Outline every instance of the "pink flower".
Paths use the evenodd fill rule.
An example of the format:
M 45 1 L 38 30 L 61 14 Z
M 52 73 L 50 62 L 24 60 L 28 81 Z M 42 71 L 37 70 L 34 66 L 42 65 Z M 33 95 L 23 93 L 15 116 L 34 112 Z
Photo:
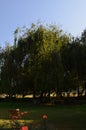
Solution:
M 42 117 L 43 119 L 47 119 L 48 117 L 45 113 Z
M 24 112 L 21 112 L 22 117 L 24 114 Z
M 21 114 L 22 116 L 27 114 L 29 112 L 23 111 L 25 112 L 21 112 Z
M 27 114 L 29 112 L 25 111 L 24 110 L 24 114 Z

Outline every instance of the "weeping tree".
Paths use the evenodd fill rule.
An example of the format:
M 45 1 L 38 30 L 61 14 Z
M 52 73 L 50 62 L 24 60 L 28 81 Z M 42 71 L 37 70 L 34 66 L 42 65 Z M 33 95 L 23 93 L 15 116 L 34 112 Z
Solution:
M 35 32 L 33 29 L 33 34 L 34 34 L 32 38 L 32 49 L 30 55 L 30 61 L 31 67 L 30 65 L 34 78 L 33 77 L 34 81 L 34 94 L 39 91 L 42 97 L 43 95 L 44 94 L 49 93 L 53 91 L 56 91 L 57 95 L 60 93 L 61 93 L 61 83 L 63 79 L 64 71 L 61 58 L 60 51 L 60 50 L 63 45 L 63 44 L 67 44 L 67 43 L 70 39 L 70 37 L 65 34 L 55 26 L 51 26 L 48 28 L 43 27 L 45 26 L 39 26 L 39 28 L 37 28 Z
M 70 41 L 70 36 L 66 34 L 60 29 L 56 26 L 53 25 L 49 26 L 46 27 L 40 24 L 41 25 L 36 25 L 32 24 L 31 28 L 26 31 L 18 40 L 17 38 L 16 47 L 13 47 L 9 53 L 6 52 L 7 54 L 2 71 L 2 83 L 5 87 L 5 91 L 3 91 L 9 93 L 6 91 L 11 90 L 8 92 L 12 95 L 19 94 L 23 94 L 23 96 L 24 96 L 29 93 L 32 93 L 34 98 L 35 96 L 39 94 L 41 96 L 46 95 L 48 94 L 49 96 L 51 92 L 56 92 L 57 95 L 61 95 L 62 89 L 62 85 L 64 73 L 64 68 L 62 60 L 61 51 L 62 46 L 66 44 Z M 7 85 L 8 87 L 8 88 L 6 87 Z M 4 84 L 5 82 L 5 86 Z

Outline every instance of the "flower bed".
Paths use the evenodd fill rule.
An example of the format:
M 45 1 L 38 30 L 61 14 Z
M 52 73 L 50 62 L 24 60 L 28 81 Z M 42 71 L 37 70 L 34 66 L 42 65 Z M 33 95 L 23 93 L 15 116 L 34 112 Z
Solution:
M 47 118 L 48 118 L 47 114 L 44 114 L 42 117 L 40 122 L 36 122 L 32 120 L 31 121 L 25 120 L 22 118 L 29 113 L 26 111 L 21 111 L 18 109 L 12 109 L 14 110 L 9 110 L 8 112 L 10 121 L 9 119 L 9 123 L 7 123 L 9 129 L 20 130 L 47 130 Z

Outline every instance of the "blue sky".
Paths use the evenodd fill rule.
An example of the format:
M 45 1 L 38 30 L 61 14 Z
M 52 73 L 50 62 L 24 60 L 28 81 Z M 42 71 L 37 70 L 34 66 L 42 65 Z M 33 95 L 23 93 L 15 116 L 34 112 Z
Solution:
M 6 42 L 8 42 L 11 44 L 13 44 L 13 40 L 14 32 L 17 27 L 22 27 L 25 25 L 26 27 L 30 27 L 31 23 L 37 23 L 37 21 L 41 21 L 42 24 L 56 24 L 65 31 L 65 32 L 70 33 L 74 36 L 79 36 L 86 26 L 86 0 L 0 0 L 0 46 L 2 46 L 4 47 Z

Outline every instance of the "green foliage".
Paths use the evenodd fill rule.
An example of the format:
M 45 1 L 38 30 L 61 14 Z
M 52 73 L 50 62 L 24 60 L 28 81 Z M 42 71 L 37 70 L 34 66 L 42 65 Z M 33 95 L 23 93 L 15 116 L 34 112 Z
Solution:
M 85 82 L 86 78 L 86 63 L 85 58 L 86 60 L 85 52 L 86 54 L 85 35 L 85 31 L 82 33 L 81 38 L 71 38 L 71 36 L 65 33 L 59 28 L 56 25 L 44 26 L 41 24 L 32 24 L 31 28 L 27 29 L 28 28 L 23 29 L 17 28 L 14 33 L 14 45 L 12 46 L 7 45 L 4 51 L 0 52 L 2 56 L 0 60 L 1 62 L 1 90 L 2 92 L 7 94 L 10 96 L 14 96 L 17 94 L 22 94 L 24 98 L 24 96 L 30 93 L 35 97 L 36 95 L 42 97 L 48 95 L 49 97 L 50 93 L 54 92 L 58 95 L 61 96 L 62 92 L 64 91 L 68 91 L 73 89 L 75 90 L 81 86 L 84 90 L 83 82 Z

